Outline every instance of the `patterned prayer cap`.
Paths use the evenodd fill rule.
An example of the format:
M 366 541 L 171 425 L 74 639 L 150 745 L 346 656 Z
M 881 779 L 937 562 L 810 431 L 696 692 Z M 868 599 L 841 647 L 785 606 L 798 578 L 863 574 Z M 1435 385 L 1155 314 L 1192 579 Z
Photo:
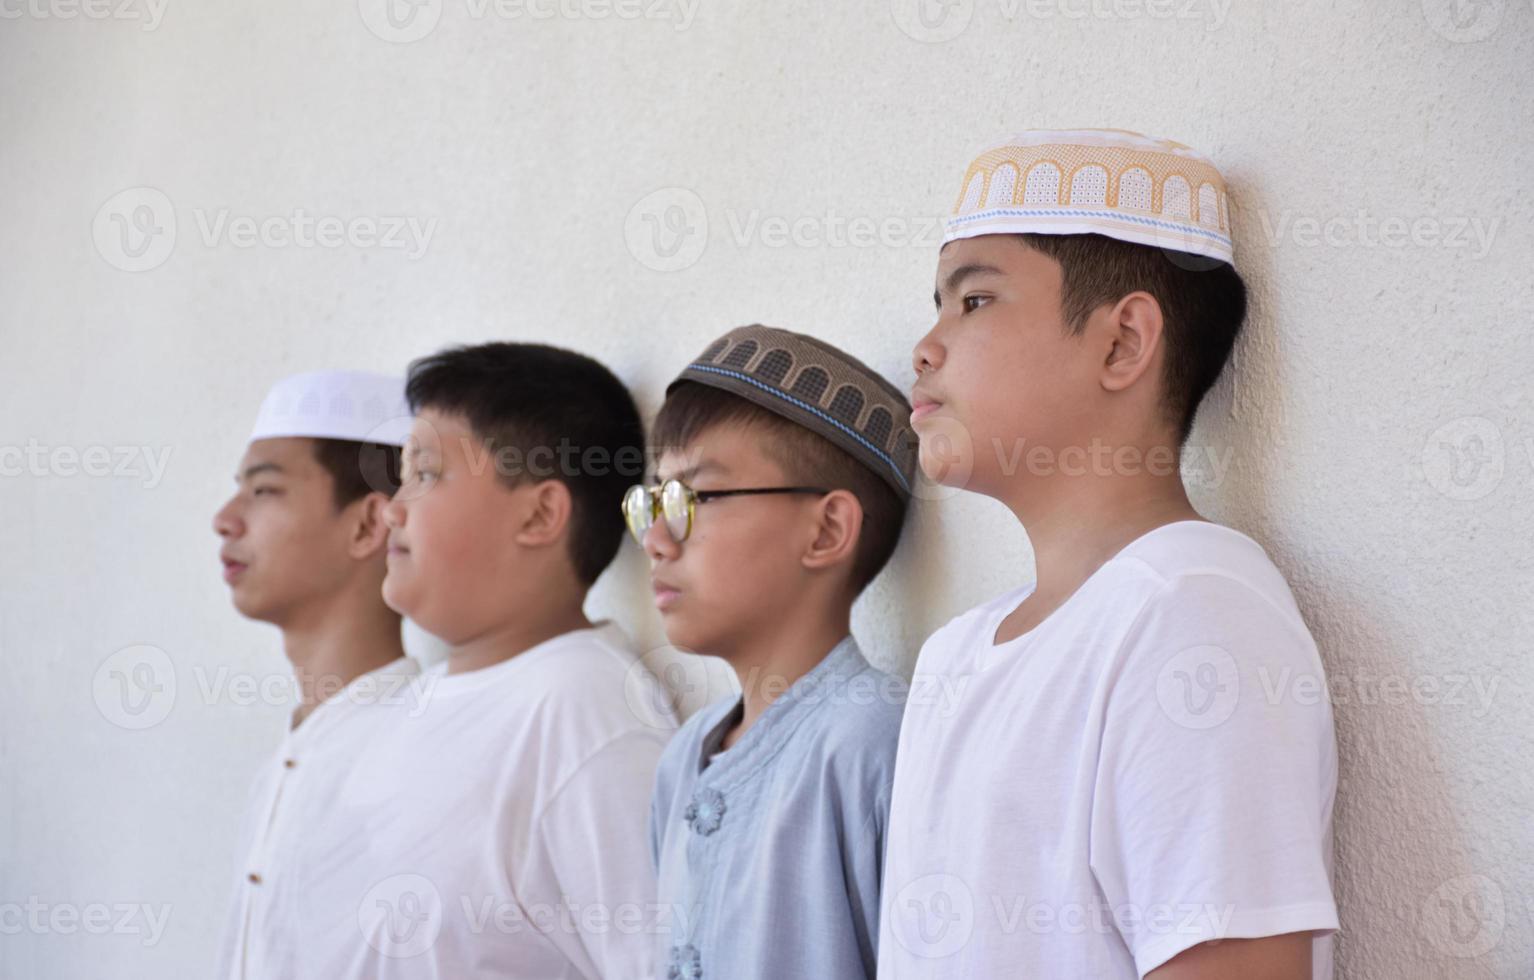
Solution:
M 668 387 L 668 392 L 681 382 L 691 381 L 728 391 L 823 436 L 886 480 L 903 497 L 910 496 L 917 464 L 917 443 L 909 422 L 911 405 L 899 390 L 865 364 L 833 346 L 806 335 L 762 325 L 738 327 L 711 343 Z
M 1120 130 L 1032 130 L 985 151 L 968 166 L 954 213 L 946 223 L 944 242 L 983 235 L 1028 232 L 1046 234 L 1098 234 L 1123 241 L 1203 256 L 1233 265 L 1229 205 L 1224 178 L 1209 160 L 1183 144 Z

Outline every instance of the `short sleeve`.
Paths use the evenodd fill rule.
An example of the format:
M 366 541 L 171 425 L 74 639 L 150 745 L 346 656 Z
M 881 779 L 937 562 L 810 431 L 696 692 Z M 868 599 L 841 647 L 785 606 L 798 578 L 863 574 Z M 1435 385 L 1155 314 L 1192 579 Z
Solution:
M 1102 730 L 1090 833 L 1091 866 L 1109 905 L 1108 911 L 1143 975 L 1193 945 L 1219 938 L 1255 938 L 1295 932 L 1336 930 L 1338 923 L 1330 882 L 1331 816 L 1337 771 L 1333 722 L 1320 658 L 1286 587 L 1279 595 L 1223 574 L 1188 574 L 1168 582 L 1147 604 L 1123 641 L 1101 704 Z
M 663 744 L 659 735 L 636 733 L 617 738 L 587 760 L 558 792 L 536 822 L 527 860 L 516 877 L 516 895 L 525 908 L 557 909 L 573 918 L 573 928 L 567 922 L 533 923 L 549 941 L 587 978 L 654 976 L 656 884 L 646 826 L 655 769 Z

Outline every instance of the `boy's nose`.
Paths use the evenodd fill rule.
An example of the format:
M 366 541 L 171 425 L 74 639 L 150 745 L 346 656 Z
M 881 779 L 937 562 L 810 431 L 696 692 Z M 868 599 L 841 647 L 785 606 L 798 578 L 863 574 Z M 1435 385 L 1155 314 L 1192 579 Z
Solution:
M 641 539 L 644 550 L 653 562 L 668 558 L 674 558 L 679 554 L 680 545 L 671 535 L 664 520 L 655 520 L 645 531 Z
M 212 528 L 217 535 L 222 538 L 238 537 L 242 530 L 242 523 L 235 512 L 235 500 L 231 499 L 213 515 Z
M 913 348 L 913 370 L 918 378 L 940 366 L 942 362 L 942 348 L 936 341 L 934 336 L 937 330 L 935 325 Z

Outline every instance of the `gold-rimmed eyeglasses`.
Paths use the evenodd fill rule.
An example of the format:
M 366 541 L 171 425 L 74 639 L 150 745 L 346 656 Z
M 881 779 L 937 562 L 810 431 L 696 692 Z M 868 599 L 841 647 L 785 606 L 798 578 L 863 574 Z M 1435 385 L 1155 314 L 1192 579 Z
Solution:
M 716 499 L 733 496 L 795 493 L 822 495 L 831 492 L 825 488 L 799 486 L 696 491 L 678 479 L 670 479 L 656 486 L 633 485 L 623 497 L 622 510 L 630 533 L 642 546 L 644 533 L 658 520 L 663 519 L 669 534 L 677 543 L 685 540 L 690 533 L 697 505 Z

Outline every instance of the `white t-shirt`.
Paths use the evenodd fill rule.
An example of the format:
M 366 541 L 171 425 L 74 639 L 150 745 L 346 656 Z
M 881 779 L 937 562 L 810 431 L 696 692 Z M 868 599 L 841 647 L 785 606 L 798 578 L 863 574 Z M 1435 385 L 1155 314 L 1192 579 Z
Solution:
M 649 800 L 657 761 L 677 722 L 655 693 L 659 688 L 616 626 L 606 625 L 563 634 L 491 667 L 451 676 L 440 663 L 419 677 L 416 698 L 394 710 L 386 729 L 360 752 L 336 793 L 334 826 L 352 828 L 350 836 L 316 851 L 301 894 L 288 911 L 295 938 L 274 977 L 338 979 L 491 977 L 548 980 L 645 977 L 651 975 L 658 915 L 647 835 Z
M 1187 948 L 1220 937 L 1251 938 L 1314 930 L 1314 977 L 1332 977 L 1331 932 L 1339 925 L 1331 891 L 1332 815 L 1337 769 L 1332 717 L 1319 656 L 1286 583 L 1258 544 L 1222 526 L 1192 520 L 1163 526 L 1134 541 L 1087 580 L 1061 607 L 1025 635 L 996 646 L 995 629 L 1032 589 L 1017 589 L 955 618 L 927 640 L 919 656 L 897 755 L 885 873 L 878 976 L 883 980 L 937 977 L 982 980 L 1033 976 L 1106 980 L 1140 977 Z
M 301 914 L 311 875 L 335 841 L 353 838 L 360 829 L 337 805 L 337 792 L 361 754 L 384 730 L 376 727 L 394 705 L 410 704 L 419 667 L 414 660 L 404 656 L 351 681 L 344 689 L 314 708 L 303 722 L 285 734 L 279 747 L 255 779 L 240 832 L 236 884 L 223 936 L 217 977 L 229 980 L 288 976 L 287 966 L 307 942 L 311 924 Z

